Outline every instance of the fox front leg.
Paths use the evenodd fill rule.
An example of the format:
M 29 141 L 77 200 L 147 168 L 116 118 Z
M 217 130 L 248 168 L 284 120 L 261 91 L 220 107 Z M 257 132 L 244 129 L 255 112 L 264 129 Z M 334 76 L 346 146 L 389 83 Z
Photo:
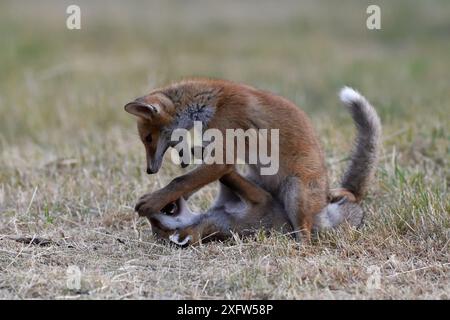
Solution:
M 159 212 L 168 204 L 175 201 L 183 196 L 201 188 L 206 185 L 219 179 L 226 174 L 231 172 L 235 168 L 231 165 L 221 164 L 212 164 L 210 165 L 203 165 L 191 171 L 185 175 L 176 178 L 163 188 L 155 192 L 146 194 L 140 198 L 135 207 L 135 211 L 137 211 L 140 216 L 146 216 L 148 217 Z

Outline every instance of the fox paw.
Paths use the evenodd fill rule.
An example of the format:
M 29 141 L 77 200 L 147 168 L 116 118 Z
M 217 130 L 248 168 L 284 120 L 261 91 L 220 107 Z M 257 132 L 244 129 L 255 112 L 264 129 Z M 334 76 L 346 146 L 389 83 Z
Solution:
M 161 211 L 165 205 L 163 202 L 161 205 L 161 197 L 154 193 L 150 193 L 142 196 L 138 201 L 135 207 L 135 211 L 138 212 L 139 216 L 149 216 L 153 214 L 157 213 Z

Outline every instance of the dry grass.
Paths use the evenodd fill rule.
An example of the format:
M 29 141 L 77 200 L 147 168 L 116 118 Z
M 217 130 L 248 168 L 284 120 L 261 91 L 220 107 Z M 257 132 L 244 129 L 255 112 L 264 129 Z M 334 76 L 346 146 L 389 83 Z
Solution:
M 0 10 L 0 116 L 0 298 L 305 298 L 346 299 L 363 298 L 450 299 L 449 250 L 450 226 L 449 176 L 449 127 L 450 3 L 443 1 L 395 1 L 375 1 L 382 6 L 382 31 L 372 32 L 365 29 L 365 2 L 304 2 L 290 1 L 283 4 L 252 1 L 244 5 L 234 1 L 213 4 L 205 1 L 142 3 L 125 5 L 116 1 L 106 7 L 81 1 L 83 23 L 81 32 L 65 30 L 65 2 L 45 2 L 38 4 L 1 1 Z M 237 238 L 227 242 L 182 249 L 156 242 L 146 221 L 137 218 L 131 208 L 140 194 L 162 186 L 182 171 L 167 162 L 158 176 L 145 176 L 143 149 L 137 139 L 133 120 L 121 110 L 124 103 L 158 84 L 190 75 L 214 76 L 245 82 L 285 95 L 300 105 L 311 115 L 325 146 L 331 175 L 334 183 L 342 171 L 349 148 L 348 138 L 354 133 L 350 119 L 337 102 L 336 91 L 344 84 L 353 85 L 364 93 L 378 109 L 384 125 L 384 144 L 377 180 L 366 203 L 368 215 L 366 226 L 358 231 L 343 228 L 320 236 L 312 246 L 302 246 L 281 235 L 244 240 Z M 82 271 L 81 290 L 67 288 L 67 267 L 77 265 Z M 215 188 L 211 185 L 195 197 L 194 205 L 204 210 L 214 197 Z M 378 288 L 367 286 L 371 273 L 379 267 L 381 282 Z

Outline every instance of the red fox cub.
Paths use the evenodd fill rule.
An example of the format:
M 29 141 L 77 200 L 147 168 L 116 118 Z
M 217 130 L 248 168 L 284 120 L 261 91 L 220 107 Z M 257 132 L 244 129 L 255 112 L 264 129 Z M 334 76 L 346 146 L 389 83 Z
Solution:
M 180 128 L 191 129 L 195 121 L 201 121 L 204 128 L 214 128 L 226 135 L 226 129 L 279 129 L 279 171 L 272 175 L 260 175 L 261 163 L 250 164 L 248 178 L 270 194 L 281 204 L 297 237 L 300 231 L 308 241 L 313 225 L 315 216 L 328 205 L 331 198 L 323 152 L 312 125 L 306 114 L 290 101 L 282 97 L 244 85 L 222 80 L 194 79 L 180 82 L 156 90 L 127 104 L 124 110 L 138 117 L 138 132 L 146 150 L 147 166 L 147 173 L 151 174 L 159 171 L 165 151 L 176 143 L 171 138 L 173 131 Z M 366 191 L 368 176 L 373 173 L 377 158 L 378 143 L 381 129 L 379 118 L 366 99 L 352 89 L 347 88 L 342 91 L 341 98 L 349 107 L 358 126 L 363 134 L 359 136 L 351 167 L 344 177 L 342 185 L 343 190 L 337 193 L 358 202 Z M 192 193 L 206 185 L 236 171 L 235 165 L 226 163 L 202 164 L 188 173 L 176 178 L 163 188 L 155 192 L 146 194 L 140 198 L 135 208 L 139 215 L 150 217 L 158 213 L 167 205 Z
M 215 240 L 225 240 L 231 237 L 233 233 L 243 236 L 250 236 L 259 230 L 270 231 L 274 230 L 286 234 L 290 234 L 294 232 L 287 213 L 280 202 L 268 192 L 236 172 L 231 172 L 220 179 L 219 194 L 211 208 L 205 213 L 195 213 L 190 210 L 185 199 L 181 198 L 163 208 L 160 213 L 152 215 L 149 219 L 152 225 L 152 230 L 158 237 L 169 240 L 177 245 L 184 246 Z M 364 212 L 359 204 L 346 197 L 342 197 L 331 203 L 314 216 L 313 230 L 317 231 L 336 227 L 343 223 L 356 227 L 361 225 L 364 216 Z
M 216 239 L 224 240 L 230 237 L 234 233 L 244 236 L 252 234 L 260 229 L 269 230 L 273 229 L 285 233 L 290 233 L 294 231 L 290 222 L 288 214 L 279 199 L 258 185 L 258 181 L 252 181 L 236 172 L 232 172 L 220 178 L 220 188 L 219 193 L 213 205 L 204 214 L 198 214 L 191 212 L 185 199 L 181 198 L 163 208 L 161 212 L 150 217 L 152 228 L 155 234 L 182 246 Z M 357 129 L 357 134 L 355 147 L 351 154 L 351 160 L 341 183 L 342 188 L 338 189 L 330 203 L 314 216 L 313 230 L 333 228 L 343 223 L 358 227 L 362 222 L 364 214 L 359 202 L 371 181 L 375 168 L 379 146 L 380 132 L 380 123 L 375 111 L 362 96 L 351 89 L 345 87 L 341 92 L 341 99 L 349 107 Z

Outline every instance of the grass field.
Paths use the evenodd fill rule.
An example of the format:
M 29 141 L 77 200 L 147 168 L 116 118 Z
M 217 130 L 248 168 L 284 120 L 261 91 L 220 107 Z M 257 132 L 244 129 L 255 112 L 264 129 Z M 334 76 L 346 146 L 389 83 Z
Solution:
M 77 1 L 82 10 L 82 30 L 66 30 L 66 8 L 72 1 L 1 1 L 0 12 L 0 299 L 56 298 L 81 299 L 106 298 L 197 298 L 394 299 L 450 299 L 450 201 L 449 194 L 450 116 L 450 1 L 369 1 L 381 7 L 382 30 L 371 31 L 366 28 L 366 1 L 279 1 L 218 2 L 202 1 L 119 2 Z M 378 110 L 384 127 L 382 153 L 376 180 L 364 205 L 367 213 L 366 225 L 358 231 L 344 228 L 319 235 L 312 245 L 300 245 L 283 235 L 263 236 L 181 249 L 155 241 L 148 222 L 138 218 L 132 209 L 139 196 L 162 186 L 184 171 L 167 161 L 157 176 L 145 175 L 144 151 L 137 137 L 134 119 L 123 111 L 123 104 L 159 85 L 189 76 L 209 76 L 243 82 L 284 95 L 303 108 L 313 120 L 325 149 L 332 182 L 335 186 L 344 167 L 354 132 L 350 118 L 336 97 L 341 86 L 350 84 L 362 92 Z M 194 197 L 193 206 L 204 211 L 217 192 L 212 184 Z M 81 270 L 81 288 L 71 286 L 70 265 Z

